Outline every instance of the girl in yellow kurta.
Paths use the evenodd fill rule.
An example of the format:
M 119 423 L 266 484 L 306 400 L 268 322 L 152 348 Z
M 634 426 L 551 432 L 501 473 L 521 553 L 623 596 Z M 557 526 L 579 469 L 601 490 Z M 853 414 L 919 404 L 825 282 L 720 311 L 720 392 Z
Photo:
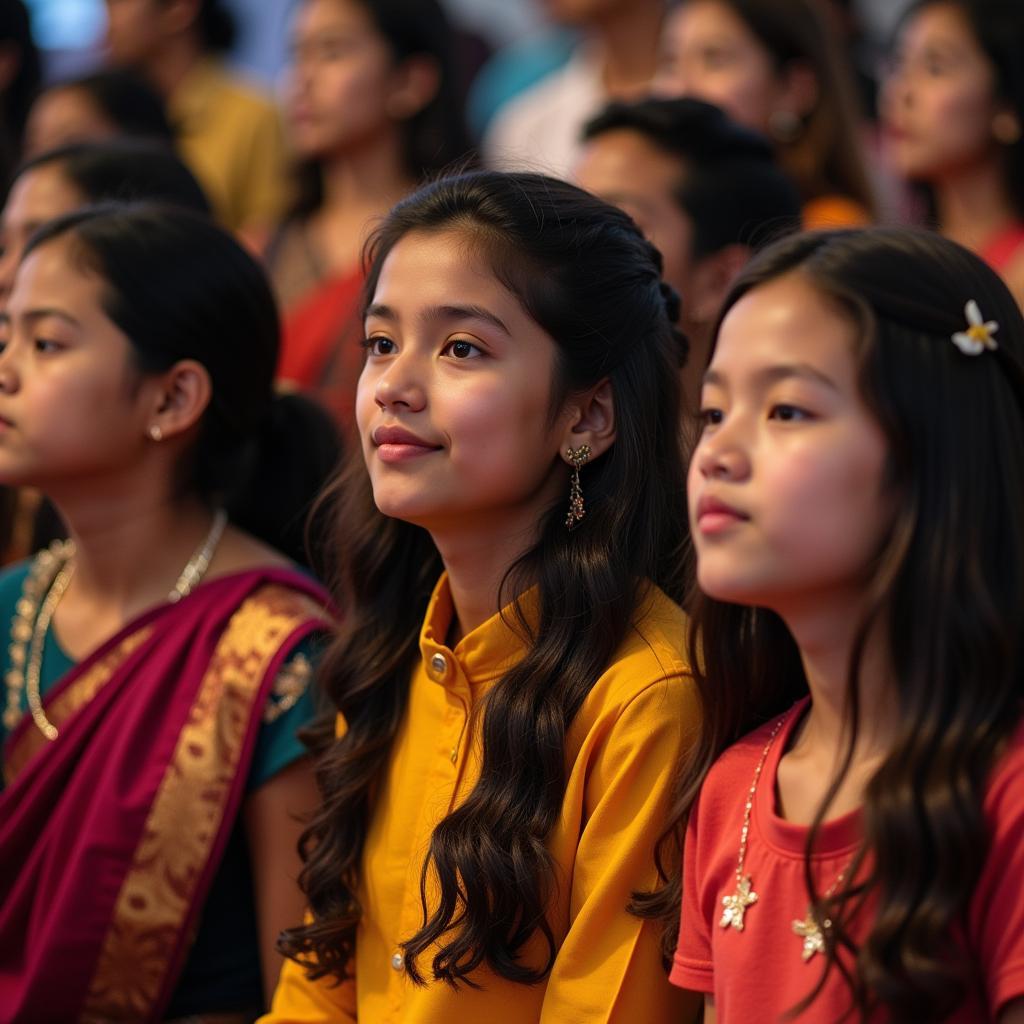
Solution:
M 397 206 L 377 235 L 368 280 L 367 355 L 355 406 L 362 450 L 341 484 L 338 519 L 345 633 L 327 659 L 324 680 L 339 710 L 339 738 L 319 770 L 324 805 L 305 836 L 307 921 L 282 937 L 289 956 L 268 1021 L 445 1022 L 680 1022 L 692 1011 L 666 983 L 661 922 L 679 885 L 656 867 L 678 863 L 678 837 L 665 834 L 675 768 L 697 731 L 697 714 L 684 655 L 682 469 L 676 425 L 681 340 L 671 328 L 658 255 L 623 214 L 569 185 L 539 176 L 485 173 L 441 180 Z

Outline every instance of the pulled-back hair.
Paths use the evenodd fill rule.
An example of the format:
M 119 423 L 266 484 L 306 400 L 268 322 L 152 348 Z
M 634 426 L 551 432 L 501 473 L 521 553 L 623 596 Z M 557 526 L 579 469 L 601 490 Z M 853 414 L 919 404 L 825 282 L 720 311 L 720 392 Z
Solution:
M 703 259 L 734 243 L 755 248 L 801 226 L 801 203 L 798 191 L 777 163 L 771 144 L 762 136 L 733 122 L 720 108 L 693 97 L 678 98 L 648 98 L 631 102 L 613 101 L 585 125 L 582 138 L 587 141 L 621 129 L 639 134 L 655 147 L 679 161 L 679 177 L 673 193 L 676 201 L 693 223 L 692 258 Z
M 163 98 L 154 86 L 138 72 L 128 68 L 109 67 L 82 76 L 63 80 L 48 86 L 46 93 L 61 91 L 79 91 L 85 94 L 102 115 L 116 128 L 118 135 L 161 140 L 169 147 L 173 144 L 175 135 L 170 123 Z
M 62 175 L 91 203 L 148 201 L 183 207 L 205 214 L 212 212 L 209 201 L 194 175 L 170 147 L 154 140 L 136 138 L 119 138 L 103 141 L 71 143 L 45 151 L 25 161 L 14 172 L 12 183 L 27 173 L 41 167 L 57 164 Z
M 180 473 L 180 489 L 226 508 L 233 521 L 279 549 L 302 560 L 303 520 L 315 494 L 332 468 L 338 447 L 327 415 L 299 396 L 275 396 L 273 383 L 279 343 L 278 314 L 270 286 L 260 265 L 227 233 L 206 217 L 181 207 L 109 204 L 83 208 L 44 224 L 29 240 L 24 256 L 56 239 L 68 237 L 73 240 L 72 259 L 103 281 L 102 303 L 107 317 L 128 337 L 139 374 L 159 374 L 185 358 L 199 362 L 209 374 L 212 394 L 197 441 Z
M 853 1005 L 864 1021 L 880 1005 L 894 1021 L 921 1023 L 944 1019 L 967 991 L 966 960 L 954 947 L 955 928 L 964 920 L 990 844 L 982 803 L 993 764 L 1020 721 L 1024 678 L 1024 534 L 1018 521 L 1024 493 L 1024 318 L 1002 280 L 980 258 L 937 234 L 895 229 L 797 235 L 765 250 L 742 273 L 725 304 L 725 314 L 745 293 L 787 274 L 798 273 L 843 309 L 858 330 L 857 360 L 861 395 L 888 439 L 885 489 L 894 502 L 894 518 L 870 577 L 866 617 L 859 625 L 849 665 L 846 705 L 851 727 L 845 758 L 816 813 L 808 839 L 805 875 L 817 924 L 828 937 L 824 969 L 809 1005 L 831 970 L 840 970 L 852 988 Z M 698 595 L 691 603 L 690 651 L 706 717 L 702 737 L 687 764 L 678 815 L 685 818 L 713 761 L 730 743 L 783 711 L 808 690 L 797 645 L 779 615 Z M 863 847 L 846 873 L 847 883 L 833 896 L 816 892 L 809 865 L 816 835 L 850 765 L 858 733 L 860 669 L 868 633 L 878 627 L 897 685 L 896 739 L 864 790 Z M 971 299 L 999 325 L 997 350 L 972 359 L 959 352 L 950 336 L 966 328 L 965 306 Z M 849 923 L 867 898 L 876 908 L 867 941 L 855 944 Z M 854 963 L 852 972 L 836 955 L 843 949 Z
M 557 950 L 545 913 L 556 880 L 546 843 L 565 796 L 565 735 L 582 703 L 631 628 L 647 580 L 678 601 L 683 597 L 684 487 L 678 436 L 678 339 L 670 323 L 658 254 L 625 214 L 567 183 L 537 175 L 482 172 L 436 181 L 397 205 L 373 239 L 366 299 L 372 298 L 383 262 L 408 234 L 457 232 L 556 345 L 555 380 L 537 385 L 550 388 L 553 413 L 570 396 L 608 379 L 615 401 L 616 439 L 610 450 L 582 470 L 588 516 L 570 534 L 562 502 L 543 514 L 534 545 L 507 571 L 499 603 L 515 602 L 510 624 L 525 638 L 526 656 L 494 685 L 474 722 L 482 742 L 482 771 L 470 794 L 435 827 L 423 871 L 436 873 L 441 893 L 436 908 L 423 903 L 423 924 L 403 943 L 410 977 L 423 981 L 416 956 L 434 948 L 429 973 L 435 980 L 472 984 L 471 973 L 483 964 L 504 978 L 529 984 L 547 975 Z M 285 933 L 281 949 L 309 966 L 311 975 L 345 977 L 356 946 L 363 850 L 375 803 L 407 705 L 421 623 L 443 563 L 426 530 L 382 515 L 374 506 L 366 468 L 357 452 L 340 489 L 337 549 L 343 632 L 325 659 L 322 678 L 347 727 L 318 769 L 323 805 L 302 840 L 305 867 L 301 877 L 313 922 Z M 529 939 L 539 932 L 546 942 L 546 962 L 528 965 L 520 958 Z M 539 615 L 532 629 L 519 607 L 518 596 L 535 583 Z

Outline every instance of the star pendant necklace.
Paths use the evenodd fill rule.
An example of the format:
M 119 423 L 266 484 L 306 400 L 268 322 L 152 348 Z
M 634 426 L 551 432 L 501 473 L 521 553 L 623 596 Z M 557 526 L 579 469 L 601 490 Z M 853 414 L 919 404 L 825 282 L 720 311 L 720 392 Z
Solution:
M 735 875 L 736 885 L 733 893 L 723 897 L 721 902 L 724 909 L 718 924 L 723 928 L 743 931 L 746 910 L 758 901 L 758 893 L 753 890 L 751 877 L 744 874 L 744 869 L 754 797 L 762 771 L 773 742 L 790 714 L 786 714 L 775 723 L 757 763 L 744 807 L 744 815 Z M 807 964 L 817 953 L 824 953 L 826 938 L 825 933 L 831 928 L 832 920 L 825 918 L 820 927 L 814 916 L 813 909 L 809 904 L 804 920 L 792 920 L 792 931 L 802 939 L 802 961 Z M 845 868 L 825 893 L 823 898 L 827 899 L 835 893 L 845 878 Z

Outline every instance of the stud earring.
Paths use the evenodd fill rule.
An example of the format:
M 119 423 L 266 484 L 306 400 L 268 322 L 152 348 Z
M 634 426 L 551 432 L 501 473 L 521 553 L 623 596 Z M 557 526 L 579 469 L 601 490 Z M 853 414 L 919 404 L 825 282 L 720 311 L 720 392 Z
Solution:
M 570 484 L 569 507 L 565 523 L 568 530 L 574 529 L 585 516 L 586 512 L 580 482 L 580 468 L 588 461 L 592 450 L 589 445 L 584 444 L 576 448 L 568 447 L 566 452 L 567 459 L 573 467 L 573 471 Z
M 159 425 L 155 424 L 149 428 L 148 434 L 151 439 L 156 442 L 160 442 L 163 437 L 162 429 Z

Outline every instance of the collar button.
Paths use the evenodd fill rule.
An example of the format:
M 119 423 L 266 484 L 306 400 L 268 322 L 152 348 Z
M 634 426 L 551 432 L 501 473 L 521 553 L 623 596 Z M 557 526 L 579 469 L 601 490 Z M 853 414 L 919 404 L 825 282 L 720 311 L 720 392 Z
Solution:
M 431 672 L 435 679 L 440 680 L 444 678 L 448 671 L 448 661 L 444 655 L 440 653 L 435 653 L 431 658 L 429 663 Z

